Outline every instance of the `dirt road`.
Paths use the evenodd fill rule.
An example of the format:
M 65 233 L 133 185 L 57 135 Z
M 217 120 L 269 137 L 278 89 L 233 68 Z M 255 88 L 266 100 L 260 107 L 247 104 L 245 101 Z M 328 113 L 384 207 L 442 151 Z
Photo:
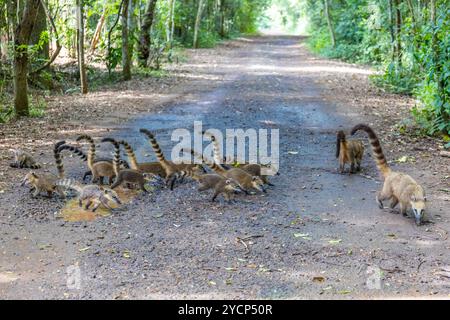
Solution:
M 280 175 L 271 179 L 275 185 L 265 195 L 238 196 L 235 203 L 229 204 L 221 200 L 211 205 L 209 193 L 197 194 L 194 182 L 181 185 L 173 191 L 157 190 L 150 196 L 142 195 L 109 215 L 90 222 L 68 222 L 56 217 L 63 204 L 61 200 L 31 199 L 27 191 L 12 181 L 13 187 L 0 194 L 0 298 L 71 298 L 142 299 L 177 298 L 338 299 L 430 296 L 448 298 L 450 293 L 449 195 L 435 190 L 440 177 L 406 163 L 391 165 L 413 175 L 429 190 L 429 223 L 417 228 L 411 219 L 377 208 L 374 192 L 381 186 L 376 168 L 368 152 L 364 158 L 362 175 L 339 175 L 335 156 L 335 132 L 340 129 L 348 130 L 359 122 L 371 123 L 374 119 L 344 105 L 334 103 L 318 79 L 326 73 L 367 75 L 368 70 L 345 64 L 332 64 L 314 57 L 305 50 L 298 37 L 258 37 L 238 40 L 216 49 L 202 51 L 182 67 L 201 80 L 181 85 L 177 95 L 168 98 L 146 113 L 140 113 L 129 119 L 92 121 L 87 127 L 92 135 L 124 137 L 136 148 L 141 161 L 155 158 L 146 140 L 138 131 L 142 126 L 154 130 L 165 152 L 169 154 L 174 143 L 170 141 L 170 133 L 177 128 L 192 129 L 194 121 L 202 121 L 204 129 L 251 128 L 276 128 L 280 130 Z M 141 104 L 150 87 L 141 86 L 127 95 L 120 95 L 120 103 Z M 83 170 L 77 160 L 65 160 L 68 172 L 77 178 Z M 75 130 L 59 134 L 56 138 L 74 139 L 79 132 Z M 387 156 L 391 161 L 399 157 L 395 149 L 387 149 Z M 52 162 L 49 146 L 43 157 Z M 104 93 L 113 99 L 115 88 Z M 34 215 L 45 216 L 43 220 L 35 219 Z M 105 128 L 114 128 L 113 132 L 105 132 Z

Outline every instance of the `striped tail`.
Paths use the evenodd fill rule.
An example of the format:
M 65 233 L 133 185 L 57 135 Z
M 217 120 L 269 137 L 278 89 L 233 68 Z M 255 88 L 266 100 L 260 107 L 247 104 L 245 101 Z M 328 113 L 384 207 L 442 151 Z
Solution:
M 215 136 L 208 132 L 203 132 L 204 135 L 209 136 L 213 144 L 213 154 L 215 163 L 220 165 L 220 164 L 224 163 L 223 157 L 222 159 L 220 155 L 221 148 L 219 144 L 219 143 L 215 137 Z
M 83 187 L 77 182 L 73 179 L 61 179 L 63 180 L 59 180 L 56 182 L 56 186 L 60 186 L 66 189 L 72 189 L 80 193 L 83 191 Z
M 90 144 L 90 146 L 87 159 L 89 168 L 92 172 L 93 165 L 94 166 L 96 151 L 95 143 L 92 137 L 88 135 L 81 135 L 75 140 L 78 142 L 85 140 Z
M 167 160 L 166 160 L 162 151 L 154 136 L 149 130 L 145 129 L 140 129 L 140 132 L 146 135 L 150 141 L 152 147 L 156 155 L 158 160 L 163 167 L 165 169 L 167 165 Z
M 353 135 L 359 130 L 365 131 L 368 135 L 370 144 L 371 144 L 373 155 L 377 166 L 385 179 L 391 171 L 389 167 L 381 146 L 380 142 L 378 138 L 373 129 L 368 126 L 364 124 L 358 124 L 352 129 L 351 134 Z
M 343 131 L 339 131 L 337 134 L 336 151 L 336 158 L 338 158 L 340 154 L 340 149 L 341 143 L 346 142 L 346 140 L 345 133 Z
M 105 138 L 101 140 L 102 143 L 107 142 L 112 143 L 115 149 L 115 151 L 113 161 L 113 166 L 116 177 L 120 176 L 119 175 L 120 169 L 120 145 L 115 139 L 111 138 Z
M 74 154 L 78 156 L 84 161 L 86 160 L 86 155 L 78 148 L 70 145 L 64 144 L 58 148 L 57 151 L 59 153 L 64 150 L 68 150 Z
M 63 179 L 65 174 L 64 169 L 63 163 L 59 149 L 61 146 L 65 144 L 65 141 L 58 141 L 54 146 L 53 152 L 54 152 L 55 163 L 57 168 L 59 178 L 62 179 Z
M 223 174 L 226 170 L 225 170 L 219 165 L 215 163 L 215 162 L 208 159 L 207 159 L 193 150 L 191 149 L 182 149 L 181 152 L 190 152 L 193 156 L 207 164 L 207 166 L 211 168 L 214 171 L 219 174 Z
M 117 142 L 124 146 L 125 150 L 130 161 L 131 167 L 131 168 L 135 170 L 139 170 L 139 168 L 135 154 L 130 144 L 124 140 L 121 140 Z

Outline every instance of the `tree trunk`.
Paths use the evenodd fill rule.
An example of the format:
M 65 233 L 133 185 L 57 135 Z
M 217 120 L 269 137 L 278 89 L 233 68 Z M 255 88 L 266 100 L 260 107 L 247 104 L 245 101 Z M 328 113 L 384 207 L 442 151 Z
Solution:
M 31 35 L 34 25 L 34 18 L 36 15 L 40 4 L 40 0 L 28 0 L 25 4 L 21 20 L 17 27 L 15 32 L 14 55 L 14 90 L 15 98 L 14 103 L 16 116 L 20 117 L 29 115 L 28 90 L 27 82 L 28 70 L 28 45 L 30 41 Z
M 47 26 L 47 22 L 46 13 L 43 5 L 41 0 L 37 13 L 34 18 L 34 25 L 33 30 L 31 35 L 30 44 L 35 45 L 39 43 L 41 38 L 42 33 L 48 30 Z M 49 43 L 50 42 L 46 41 L 38 52 L 38 56 L 41 60 L 45 61 L 49 61 Z
M 199 0 L 198 6 L 196 19 L 194 29 L 194 34 L 193 45 L 194 49 L 198 48 L 198 36 L 201 20 L 202 13 L 204 4 L 204 0 Z
M 18 22 L 16 16 L 17 4 L 17 0 L 9 0 L 11 1 L 7 1 L 6 10 L 7 8 L 7 26 L 9 38 L 10 43 L 15 43 L 15 34 L 17 27 Z
M 445 88 L 445 80 L 442 75 L 443 71 L 443 65 L 440 56 L 441 54 L 436 31 L 437 27 L 437 7 L 436 0 L 430 0 L 430 22 L 432 26 L 433 30 L 432 43 L 433 61 L 434 67 L 434 77 L 437 84 L 437 93 L 440 97 L 442 101 L 440 113 L 445 121 L 450 121 L 450 116 L 445 110 L 445 103 L 446 99 Z
M 78 61 L 80 78 L 81 92 L 83 94 L 88 94 L 88 85 L 87 81 L 85 61 L 84 50 L 84 5 L 83 0 L 76 0 L 77 20 L 77 43 Z
M 400 5 L 401 0 L 395 0 L 396 20 L 396 54 L 397 66 L 400 68 L 402 64 L 402 54 L 401 37 L 402 23 L 402 19 Z
M 174 33 L 175 23 L 175 8 L 176 0 L 171 0 L 170 7 L 170 11 L 169 18 L 170 16 L 169 33 L 168 40 L 170 50 L 173 46 Z
M 145 12 L 141 29 L 140 37 L 139 41 L 138 52 L 139 65 L 143 67 L 147 66 L 147 61 L 150 55 L 151 37 L 150 33 L 154 18 L 156 4 L 158 0 L 148 0 L 147 8 Z
M 336 45 L 336 40 L 335 33 L 333 28 L 332 19 L 330 14 L 329 5 L 329 0 L 324 0 L 324 6 L 325 14 L 327 21 L 328 29 L 329 27 L 330 37 L 331 42 L 333 49 Z
M 124 0 L 121 14 L 122 32 L 122 64 L 123 68 L 122 73 L 124 80 L 131 80 L 131 59 L 130 52 L 128 22 L 128 12 L 130 0 Z
M 91 42 L 91 46 L 90 51 L 91 55 L 95 52 L 98 42 L 100 39 L 102 29 L 106 18 L 107 12 L 105 6 L 102 14 L 98 22 Z
M 222 39 L 226 37 L 225 24 L 225 12 L 226 14 L 225 7 L 225 0 L 220 0 L 220 31 L 219 33 Z

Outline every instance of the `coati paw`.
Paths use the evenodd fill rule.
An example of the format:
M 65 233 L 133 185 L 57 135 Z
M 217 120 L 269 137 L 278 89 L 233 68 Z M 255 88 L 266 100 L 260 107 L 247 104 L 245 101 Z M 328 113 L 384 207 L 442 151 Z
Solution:
M 380 209 L 384 209 L 384 206 L 382 201 L 380 200 L 379 199 L 377 195 L 376 199 L 376 203 L 377 201 L 378 206 Z

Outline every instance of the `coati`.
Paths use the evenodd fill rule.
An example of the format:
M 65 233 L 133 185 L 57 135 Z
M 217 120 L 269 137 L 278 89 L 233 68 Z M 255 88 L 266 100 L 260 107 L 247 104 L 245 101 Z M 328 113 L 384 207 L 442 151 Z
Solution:
M 101 204 L 102 205 L 111 211 L 112 207 L 108 204 L 111 202 L 120 205 L 122 204 L 120 199 L 115 191 L 108 188 L 103 188 L 97 185 L 81 185 L 77 183 L 71 179 L 65 179 L 57 182 L 57 186 L 64 188 L 72 189 L 78 192 L 78 197 L 79 207 L 82 208 L 83 206 L 83 201 L 87 201 L 84 208 L 88 211 L 92 204 L 93 206 L 92 211 L 95 212 Z
M 222 193 L 224 193 L 224 196 L 227 201 L 230 201 L 234 193 L 242 191 L 238 183 L 232 179 L 228 179 L 220 175 L 216 174 L 203 174 L 199 175 L 192 172 L 191 177 L 199 183 L 198 191 L 201 192 L 211 189 L 214 189 L 214 193 L 211 201 L 214 202 L 217 197 Z M 182 174 L 186 174 L 183 171 Z
M 146 135 L 150 141 L 150 143 L 156 155 L 158 160 L 165 172 L 166 176 L 166 185 L 170 186 L 170 190 L 173 190 L 175 182 L 180 175 L 180 171 L 189 172 L 189 173 L 194 172 L 198 174 L 201 174 L 205 172 L 202 165 L 192 164 L 176 164 L 171 161 L 166 160 L 162 151 L 153 134 L 149 130 L 145 129 L 140 129 L 140 132 Z
M 22 181 L 21 186 L 27 185 L 31 185 L 30 192 L 32 192 L 33 197 L 37 197 L 41 192 L 46 192 L 48 197 L 52 197 L 55 192 L 59 194 L 63 198 L 65 198 L 65 194 L 56 184 L 59 178 L 51 174 L 38 174 L 32 171 L 26 175 Z
M 132 169 L 137 170 L 148 173 L 152 173 L 161 177 L 164 178 L 166 177 L 166 173 L 165 171 L 159 162 L 138 163 L 134 152 L 132 148 L 129 143 L 124 140 L 119 140 L 118 143 L 124 146 L 126 152 Z
M 364 124 L 358 124 L 352 129 L 351 134 L 353 135 L 359 130 L 363 130 L 368 134 L 369 140 L 377 166 L 384 178 L 384 184 L 382 190 L 377 195 L 376 199 L 380 209 L 383 209 L 383 201 L 390 199 L 392 210 L 398 203 L 400 207 L 400 213 L 407 217 L 407 210 L 410 206 L 413 212 L 416 224 L 419 225 L 423 222 L 425 208 L 426 198 L 424 190 L 413 178 L 406 174 L 398 172 L 392 171 L 388 165 L 379 140 L 372 128 Z
M 36 169 L 40 169 L 41 165 L 28 153 L 22 150 L 18 149 L 10 149 L 11 153 L 12 151 L 14 156 L 14 160 L 11 164 L 10 162 L 10 167 L 15 168 L 23 168 Z
M 145 183 L 153 180 L 154 174 L 150 173 L 144 173 L 138 170 L 132 169 L 126 169 L 120 170 L 120 163 L 119 165 L 120 157 L 120 144 L 112 138 L 104 138 L 101 142 L 108 142 L 112 143 L 115 149 L 115 153 L 113 162 L 113 166 L 116 179 L 114 183 L 110 188 L 114 189 L 124 183 L 129 184 L 137 184 L 141 190 L 147 193 L 148 192 L 145 188 Z
M 239 168 L 233 168 L 226 170 L 219 165 L 212 161 L 207 160 L 201 155 L 197 154 L 194 150 L 186 149 L 182 149 L 181 152 L 190 152 L 193 156 L 198 158 L 205 162 L 213 171 L 222 176 L 228 179 L 232 179 L 237 182 L 242 190 L 248 194 L 249 190 L 255 189 L 261 192 L 267 192 L 264 188 L 264 183 L 260 177 L 251 175 L 245 171 Z
M 85 135 L 81 135 L 75 140 L 78 142 L 83 140 L 87 140 L 89 142 L 90 146 L 87 159 L 89 168 L 92 173 L 91 183 L 95 183 L 99 180 L 100 184 L 103 184 L 105 176 L 106 178 L 107 176 L 109 184 L 111 184 L 115 176 L 113 166 L 111 162 L 105 161 L 101 161 L 95 162 L 95 154 L 96 150 L 94 141 L 91 136 Z M 72 146 L 65 145 L 60 147 L 60 151 L 66 149 L 82 157 L 83 154 L 81 150 L 77 148 Z
M 32 171 L 27 174 L 22 181 L 21 186 L 27 185 L 31 185 L 30 192 L 33 192 L 33 197 L 37 196 L 42 192 L 46 192 L 48 197 L 52 196 L 54 192 L 58 193 L 62 198 L 65 198 L 65 194 L 63 190 L 56 184 L 59 179 L 64 177 L 64 170 L 60 155 L 58 150 L 61 145 L 65 143 L 65 141 L 60 141 L 54 145 L 53 152 L 58 173 L 58 177 L 52 174 L 44 174 L 40 173 L 38 174 Z
M 65 145 L 65 147 L 60 149 L 59 151 L 68 150 L 72 152 L 74 154 L 80 157 L 82 161 L 86 161 L 88 160 L 88 156 L 80 149 L 76 147 L 68 145 L 65 144 L 65 140 L 60 146 Z M 94 163 L 101 162 L 108 162 L 112 164 L 113 160 L 109 158 L 103 157 L 98 158 L 94 159 Z M 128 163 L 128 162 L 125 161 L 121 159 L 120 161 L 120 165 L 124 168 L 128 168 L 130 167 Z M 91 170 L 87 170 L 84 174 L 82 180 L 84 182 L 87 176 L 91 176 L 92 174 Z
M 361 168 L 361 163 L 364 152 L 364 146 L 361 140 L 347 140 L 344 132 L 340 130 L 337 134 L 336 153 L 336 158 L 339 158 L 339 167 L 340 173 L 344 173 L 345 164 L 350 162 L 351 166 L 349 174 L 355 173 L 355 167 L 358 172 Z
M 220 154 L 220 148 L 219 143 L 215 137 L 215 136 L 207 132 L 203 132 L 203 134 L 209 136 L 213 144 L 214 161 L 223 168 L 227 170 L 233 168 L 239 168 L 245 171 L 251 175 L 260 177 L 262 181 L 266 184 L 270 186 L 275 186 L 269 180 L 267 175 L 262 175 L 262 165 L 258 164 L 252 164 L 248 163 L 242 164 L 236 163 L 232 166 L 224 165 L 225 161 L 221 159 Z M 279 175 L 279 173 L 276 174 Z

